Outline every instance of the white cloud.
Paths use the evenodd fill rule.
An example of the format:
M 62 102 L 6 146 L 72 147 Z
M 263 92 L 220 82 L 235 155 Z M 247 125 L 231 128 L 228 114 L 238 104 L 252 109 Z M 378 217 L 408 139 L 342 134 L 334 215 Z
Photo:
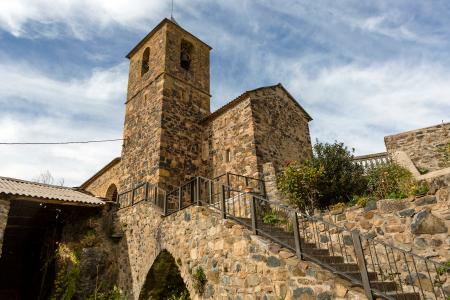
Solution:
M 91 75 L 85 78 L 69 80 L 56 80 L 22 62 L 17 65 L 10 63 L 0 63 L 0 105 L 5 108 L 0 115 L 0 140 L 14 142 L 89 140 L 118 138 L 122 137 L 123 106 L 126 90 L 126 68 L 123 64 L 107 69 L 95 69 Z M 0 145 L 0 175 L 31 179 L 48 170 L 57 178 L 64 178 L 67 185 L 78 185 L 113 158 L 120 155 L 121 147 L 120 141 L 111 143 L 51 146 L 12 146 Z
M 401 62 L 397 61 L 374 65 L 362 66 L 352 64 L 324 69 L 315 77 L 305 76 L 301 63 L 292 67 L 288 86 L 295 95 L 302 95 L 301 101 L 308 108 L 314 119 L 312 126 L 313 137 L 328 141 L 339 140 L 356 149 L 359 154 L 363 154 L 378 151 L 384 151 L 383 136 L 449 121 L 450 103 L 450 88 L 447 83 L 450 79 L 450 71 L 434 64 Z
M 168 5 L 168 1 L 150 0 L 151 1 L 128 0 L 79 0 L 75 1 L 57 0 L 22 0 L 18 1 L 0 1 L 0 27 L 17 37 L 22 36 L 42 36 L 53 37 L 58 35 L 58 33 L 67 31 L 76 37 L 82 39 L 89 37 L 92 33 L 107 29 L 112 25 L 119 25 L 128 27 L 143 28 L 148 25 L 147 21 L 160 18 L 162 14 L 167 15 Z M 33 28 L 27 27 L 27 23 L 33 23 Z

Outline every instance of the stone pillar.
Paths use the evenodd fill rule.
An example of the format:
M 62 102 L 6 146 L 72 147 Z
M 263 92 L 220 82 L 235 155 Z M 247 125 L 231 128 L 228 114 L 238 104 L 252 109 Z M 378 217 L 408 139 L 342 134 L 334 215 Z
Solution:
M 263 164 L 263 178 L 265 182 L 265 186 L 266 190 L 267 198 L 272 201 L 278 201 L 283 202 L 283 198 L 277 187 L 277 183 L 276 172 L 272 162 L 268 162 L 268 163 Z
M 0 199 L 0 256 L 1 258 L 3 242 L 5 228 L 7 223 L 10 206 L 10 202 L 8 200 Z

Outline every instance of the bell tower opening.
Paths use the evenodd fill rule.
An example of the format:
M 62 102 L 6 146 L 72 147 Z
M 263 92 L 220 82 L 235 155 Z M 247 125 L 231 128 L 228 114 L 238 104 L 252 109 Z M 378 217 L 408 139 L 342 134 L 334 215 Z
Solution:
M 193 49 L 193 48 L 192 44 L 184 40 L 183 39 L 181 43 L 180 56 L 180 66 L 187 71 L 189 71 L 190 70 L 191 60 Z
M 147 47 L 144 51 L 142 58 L 141 72 L 141 76 L 142 76 L 148 72 L 150 67 L 149 63 L 150 55 L 150 48 Z

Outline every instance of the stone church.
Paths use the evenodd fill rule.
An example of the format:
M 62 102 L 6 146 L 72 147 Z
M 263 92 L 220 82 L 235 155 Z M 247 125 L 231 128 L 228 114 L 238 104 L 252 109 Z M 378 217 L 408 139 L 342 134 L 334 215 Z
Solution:
M 141 182 L 151 182 L 169 190 L 185 182 L 194 176 L 213 178 L 227 172 L 259 178 L 263 177 L 263 165 L 269 163 L 277 170 L 288 161 L 300 161 L 310 157 L 312 153 L 308 122 L 313 119 L 281 84 L 262 87 L 247 91 L 215 111 L 210 111 L 210 55 L 211 47 L 184 29 L 172 20 L 164 19 L 126 55 L 130 62 L 123 137 L 124 141 L 121 157 L 115 159 L 82 185 L 82 188 L 100 197 L 110 198 L 118 192 L 128 189 Z

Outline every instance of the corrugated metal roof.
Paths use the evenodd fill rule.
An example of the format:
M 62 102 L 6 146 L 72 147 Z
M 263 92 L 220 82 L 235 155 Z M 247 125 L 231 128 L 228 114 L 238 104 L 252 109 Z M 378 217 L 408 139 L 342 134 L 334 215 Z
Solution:
M 33 182 L 0 176 L 0 194 L 12 195 L 14 196 L 31 197 L 43 199 L 58 200 L 64 202 L 75 202 L 93 205 L 103 205 L 104 201 L 92 196 L 76 190 L 72 188 L 50 185 Z

